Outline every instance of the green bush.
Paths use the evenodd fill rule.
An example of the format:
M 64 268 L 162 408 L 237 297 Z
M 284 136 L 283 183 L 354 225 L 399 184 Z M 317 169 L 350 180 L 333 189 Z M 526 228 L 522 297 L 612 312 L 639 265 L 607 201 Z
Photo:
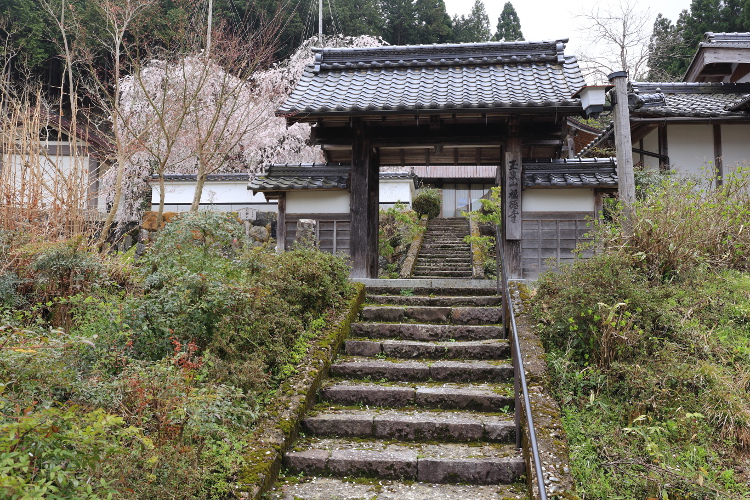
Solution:
M 407 208 L 401 204 L 397 204 L 384 210 L 380 210 L 379 217 L 379 255 L 392 264 L 398 257 L 397 251 L 398 247 L 407 248 L 418 234 L 424 231 L 424 227 L 419 222 L 419 218 L 416 212 Z
M 422 189 L 414 198 L 412 202 L 412 208 L 420 217 L 425 215 L 431 219 L 439 216 L 441 209 L 441 197 L 439 191 L 435 189 Z

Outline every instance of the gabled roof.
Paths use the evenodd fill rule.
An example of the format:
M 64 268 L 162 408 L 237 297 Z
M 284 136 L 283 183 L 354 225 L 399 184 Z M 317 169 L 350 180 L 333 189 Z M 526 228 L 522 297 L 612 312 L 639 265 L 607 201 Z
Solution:
M 573 188 L 578 187 L 607 188 L 617 188 L 618 181 L 615 158 L 578 158 L 574 159 L 558 159 L 537 162 L 523 161 L 524 188 Z
M 674 83 L 630 82 L 629 100 L 631 115 L 640 116 L 720 117 L 749 116 L 745 113 L 734 109 L 737 104 L 746 100 L 750 95 L 750 83 Z
M 709 81 L 726 81 L 733 82 L 738 81 L 748 74 L 750 59 L 750 33 L 722 33 L 706 32 L 685 73 L 683 80 L 688 82 Z
M 247 187 L 254 192 L 305 190 L 313 189 L 328 190 L 339 190 L 348 188 L 349 175 L 351 169 L 349 165 L 333 164 L 274 164 L 265 166 L 262 173 L 253 178 Z
M 494 110 L 504 112 L 516 109 L 547 111 L 551 108 L 570 108 L 571 113 L 580 112 L 580 100 L 569 97 L 585 83 L 575 56 L 564 56 L 565 40 L 538 42 L 493 42 L 470 44 L 427 45 L 345 49 L 340 48 L 316 49 L 315 63 L 306 68 L 300 81 L 291 95 L 277 111 L 278 115 L 285 116 L 291 121 L 312 120 L 318 117 L 359 114 L 404 114 L 465 111 L 486 112 Z

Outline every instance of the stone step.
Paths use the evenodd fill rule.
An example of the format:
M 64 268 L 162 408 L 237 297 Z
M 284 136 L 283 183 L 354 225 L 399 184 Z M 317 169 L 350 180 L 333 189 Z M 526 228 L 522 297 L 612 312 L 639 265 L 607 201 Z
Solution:
M 366 296 L 366 302 L 371 304 L 394 305 L 433 306 L 499 306 L 502 302 L 501 296 L 438 296 L 416 295 L 376 295 L 370 294 Z
M 479 325 L 496 324 L 500 322 L 502 309 L 498 307 L 444 307 L 422 306 L 365 306 L 359 315 L 363 321 L 382 322 L 403 322 L 409 320 L 427 323 L 451 323 L 455 325 Z
M 481 381 L 504 382 L 513 378 L 513 367 L 508 364 L 498 362 L 474 360 L 442 360 L 429 362 L 410 360 L 398 360 L 376 359 L 365 357 L 340 357 L 338 361 L 330 367 L 330 376 L 351 379 L 363 379 L 397 381 L 427 381 L 468 382 Z
M 459 270 L 463 271 L 472 269 L 471 264 L 467 263 L 456 263 L 434 262 L 420 262 L 415 265 L 415 272 L 424 272 L 432 270 L 438 270 L 442 271 L 451 270 Z
M 299 441 L 294 450 L 284 455 L 284 463 L 291 473 L 325 474 L 341 477 L 345 476 L 408 479 L 432 483 L 508 484 L 516 481 L 525 472 L 525 461 L 514 445 L 494 444 L 420 443 L 394 443 L 386 441 L 351 441 L 340 438 L 309 438 Z
M 416 272 L 412 274 L 414 278 L 424 279 L 428 279 L 432 278 L 434 279 L 457 278 L 463 278 L 468 279 L 472 278 L 472 272 L 466 271 L 467 272 L 444 271 L 437 271 L 433 272 L 424 272 L 426 273 Z
M 415 406 L 421 408 L 437 408 L 453 410 L 473 410 L 487 412 L 503 412 L 512 410 L 514 406 L 513 387 L 507 384 L 457 384 L 453 383 L 437 384 L 421 384 L 411 385 L 404 383 L 393 383 L 389 385 L 341 381 L 324 386 L 320 391 L 320 400 L 346 406 L 363 405 L 379 407 L 397 407 Z
M 499 416 L 456 411 L 398 410 L 389 409 L 365 410 L 327 408 L 312 416 L 305 418 L 302 423 L 303 430 L 309 435 L 389 439 L 401 441 L 432 441 L 465 442 L 477 441 L 511 443 L 515 442 L 515 425 L 512 416 Z
M 369 338 L 381 338 L 405 340 L 435 341 L 500 339 L 504 337 L 503 329 L 499 326 L 479 325 L 451 325 L 417 324 L 361 323 L 353 323 L 351 333 L 352 338 L 362 337 Z
M 434 342 L 406 341 L 391 340 L 347 340 L 344 344 L 344 354 L 352 356 L 374 357 L 383 355 L 391 358 L 412 359 L 464 359 L 493 360 L 508 359 L 510 352 L 509 343 L 505 340 Z
M 296 476 L 286 481 L 282 480 L 268 495 L 271 500 L 333 500 L 356 499 L 381 500 L 423 500 L 427 499 L 442 500 L 486 500 L 515 499 L 528 500 L 525 484 L 518 482 L 508 485 L 442 484 L 434 484 L 410 481 L 406 482 L 376 478 L 369 481 L 362 479 L 355 481 L 323 476 Z

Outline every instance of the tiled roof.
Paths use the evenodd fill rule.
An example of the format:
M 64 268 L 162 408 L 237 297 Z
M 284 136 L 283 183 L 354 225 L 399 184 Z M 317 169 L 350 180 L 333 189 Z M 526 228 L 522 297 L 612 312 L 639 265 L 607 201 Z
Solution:
M 735 109 L 735 106 L 750 97 L 750 83 L 675 83 L 631 82 L 631 89 L 628 99 L 632 115 L 639 116 L 725 117 L 738 116 L 748 116 L 748 114 Z
M 750 33 L 746 32 L 742 33 L 722 33 L 706 32 L 700 46 L 736 48 L 750 48 Z
M 523 162 L 524 184 L 525 188 L 596 187 L 614 188 L 618 186 L 618 181 L 615 160 L 611 158 L 579 158 L 577 159 L 557 159 L 544 162 L 531 162 L 527 161 Z
M 213 182 L 229 182 L 248 181 L 250 177 L 246 171 L 241 173 L 226 173 L 208 174 L 205 180 Z M 166 174 L 164 177 L 165 181 L 170 182 L 194 182 L 198 179 L 196 174 Z M 151 181 L 158 181 L 158 175 L 151 175 Z
M 264 166 L 264 171 L 249 182 L 248 189 L 254 192 L 302 190 L 315 189 L 348 189 L 350 166 L 337 164 L 276 164 Z
M 446 112 L 465 110 L 486 111 L 495 109 L 569 107 L 574 111 L 580 110 L 580 100 L 569 97 L 585 83 L 575 57 L 563 55 L 566 39 L 536 43 L 526 42 L 407 46 L 348 49 L 318 49 L 314 64 L 308 66 L 294 91 L 276 113 L 292 120 L 306 116 L 318 116 L 385 113 Z

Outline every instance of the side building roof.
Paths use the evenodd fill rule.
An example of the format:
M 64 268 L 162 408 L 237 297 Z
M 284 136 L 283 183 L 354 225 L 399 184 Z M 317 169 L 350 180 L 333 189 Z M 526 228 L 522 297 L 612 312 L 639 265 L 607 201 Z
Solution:
M 581 111 L 580 100 L 570 97 L 585 84 L 576 57 L 564 55 L 566 39 L 538 42 L 493 42 L 470 44 L 427 45 L 345 49 L 341 48 L 315 49 L 315 62 L 306 68 L 295 90 L 277 111 L 277 115 L 286 116 L 289 121 L 313 121 L 320 117 L 341 115 L 439 113 L 449 113 L 462 111 L 485 112 L 508 112 L 514 109 L 547 111 L 551 108 L 563 108 L 574 114 Z

